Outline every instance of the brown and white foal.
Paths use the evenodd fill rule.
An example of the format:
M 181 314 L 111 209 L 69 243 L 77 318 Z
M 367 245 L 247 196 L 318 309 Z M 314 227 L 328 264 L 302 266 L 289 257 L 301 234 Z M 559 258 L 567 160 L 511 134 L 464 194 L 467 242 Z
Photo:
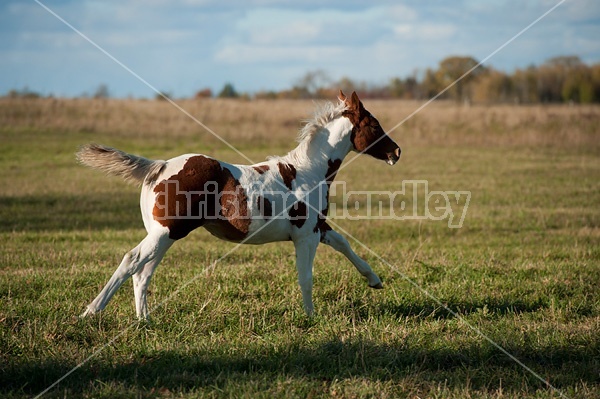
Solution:
M 345 255 L 368 281 L 369 287 L 382 288 L 382 282 L 366 262 L 356 255 L 345 238 L 333 230 L 326 222 L 328 207 L 328 190 L 345 156 L 352 151 L 369 154 L 392 165 L 400 158 L 400 147 L 386 135 L 379 123 L 365 108 L 355 93 L 349 99 L 340 91 L 339 104 L 326 103 L 313 120 L 301 130 L 298 146 L 285 156 L 270 158 L 266 161 L 255 165 L 232 165 L 204 155 L 188 154 L 165 161 L 154 161 L 95 144 L 82 147 L 77 156 L 81 163 L 141 184 L 141 210 L 144 224 L 148 234 L 139 244 L 125 255 L 121 263 L 101 292 L 88 306 L 82 317 L 102 311 L 117 290 L 130 276 L 133 280 L 137 318 L 146 319 L 149 314 L 146 298 L 146 293 L 152 274 L 164 255 L 174 242 L 185 237 L 193 230 L 202 226 L 215 236 L 228 241 L 249 244 L 258 244 L 291 240 L 295 246 L 298 277 L 306 313 L 311 316 L 314 310 L 312 299 L 313 261 L 318 243 L 324 243 Z

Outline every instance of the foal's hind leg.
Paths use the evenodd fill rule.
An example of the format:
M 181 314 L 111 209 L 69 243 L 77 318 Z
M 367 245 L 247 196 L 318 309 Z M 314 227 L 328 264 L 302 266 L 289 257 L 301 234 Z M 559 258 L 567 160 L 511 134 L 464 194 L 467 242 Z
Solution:
M 174 241 L 168 240 L 171 242 L 166 243 L 164 250 L 157 254 L 157 256 L 149 261 L 138 271 L 132 276 L 134 291 L 136 310 L 136 314 L 139 320 L 140 319 L 148 320 L 149 314 L 147 303 L 147 289 L 154 271 L 162 259 L 163 256 Z
M 148 264 L 150 272 L 142 285 L 145 299 L 145 291 L 152 272 L 174 241 L 169 238 L 165 232 L 151 231 L 137 246 L 126 254 L 121 263 L 108 282 L 97 297 L 88 305 L 86 311 L 80 316 L 84 317 L 98 312 L 104 309 L 106 305 L 120 286 L 131 276 L 139 272 Z M 136 294 L 136 309 L 137 307 L 137 292 Z M 138 309 L 138 317 L 140 313 Z
M 321 242 L 330 246 L 337 251 L 346 256 L 363 276 L 367 278 L 369 286 L 373 288 L 379 289 L 383 288 L 381 280 L 373 271 L 369 265 L 354 252 L 345 238 L 334 230 L 325 230 L 321 236 Z

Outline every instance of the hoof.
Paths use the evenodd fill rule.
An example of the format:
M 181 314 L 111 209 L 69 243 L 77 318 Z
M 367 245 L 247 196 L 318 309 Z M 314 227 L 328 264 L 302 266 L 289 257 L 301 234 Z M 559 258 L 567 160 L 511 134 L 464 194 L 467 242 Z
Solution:
M 382 289 L 384 288 L 381 282 L 380 282 L 375 285 L 369 285 L 370 288 L 378 289 Z
M 80 320 L 90 316 L 95 314 L 95 312 L 91 311 L 89 307 L 83 312 L 83 313 L 78 316 Z

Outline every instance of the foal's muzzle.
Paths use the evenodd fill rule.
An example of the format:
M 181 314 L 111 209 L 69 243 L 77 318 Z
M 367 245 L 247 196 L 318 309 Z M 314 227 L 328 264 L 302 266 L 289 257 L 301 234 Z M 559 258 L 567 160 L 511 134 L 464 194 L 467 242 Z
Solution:
M 387 154 L 388 160 L 387 158 L 387 163 L 390 165 L 394 165 L 400 158 L 401 153 L 401 149 L 398 147 L 392 152 Z

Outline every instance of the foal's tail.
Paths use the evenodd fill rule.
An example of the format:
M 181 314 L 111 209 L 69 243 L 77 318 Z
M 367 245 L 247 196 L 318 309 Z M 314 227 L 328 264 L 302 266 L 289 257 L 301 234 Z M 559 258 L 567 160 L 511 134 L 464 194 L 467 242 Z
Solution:
M 76 154 L 77 159 L 80 163 L 93 168 L 99 169 L 110 175 L 120 176 L 128 182 L 140 185 L 146 180 L 154 180 L 160 173 L 166 165 L 166 161 L 156 161 L 123 152 L 119 150 L 97 144 L 89 144 L 81 147 Z

